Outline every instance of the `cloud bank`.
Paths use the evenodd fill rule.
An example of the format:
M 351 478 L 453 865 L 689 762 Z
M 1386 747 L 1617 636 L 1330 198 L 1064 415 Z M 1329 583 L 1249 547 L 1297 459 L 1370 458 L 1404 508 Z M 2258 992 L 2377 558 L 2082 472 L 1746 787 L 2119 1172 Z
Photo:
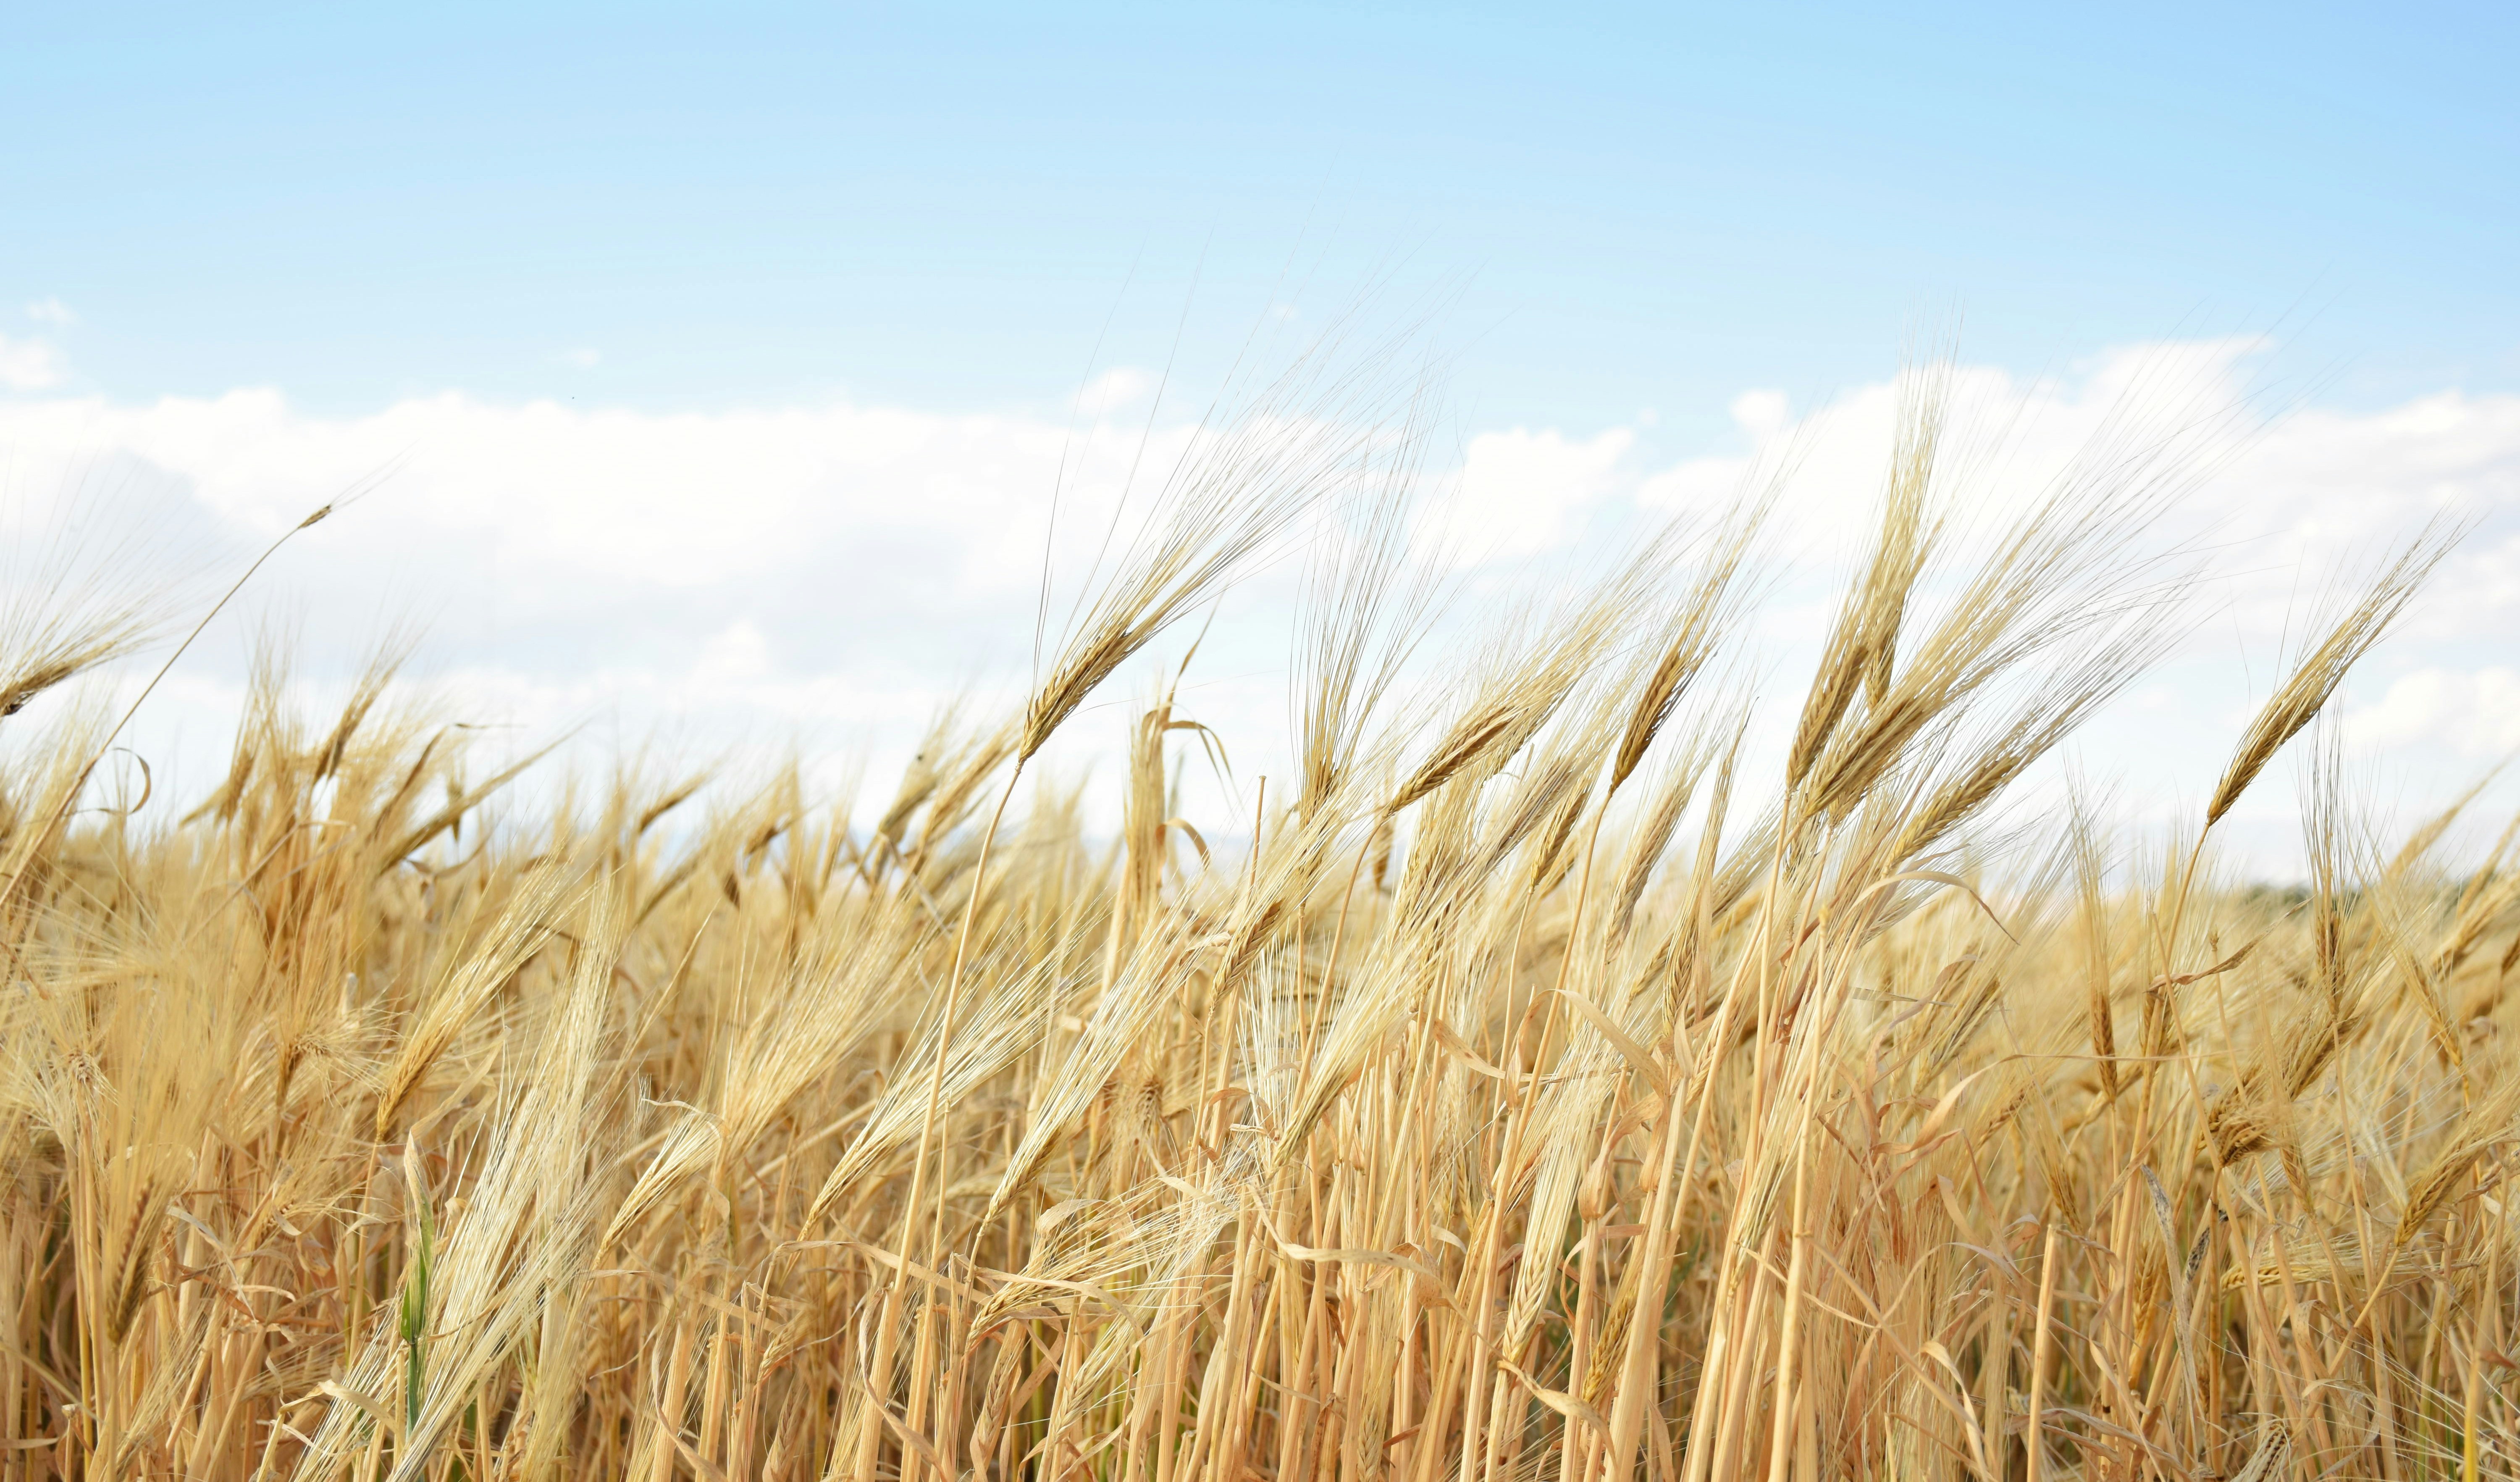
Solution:
M 711 746 L 792 743 L 817 752 L 899 747 L 951 692 L 1021 682 L 1056 489 L 1065 487 L 1054 565 L 1080 573 L 1129 466 L 1163 469 L 1193 432 L 1160 418 L 1140 450 L 1149 378 L 1123 367 L 1079 395 L 1072 420 L 947 413 L 848 402 L 701 414 L 491 404 L 456 392 L 400 401 L 365 417 L 316 417 L 270 388 L 133 404 L 58 393 L 60 359 L 36 340 L 1 341 L 0 449 L 17 505 L 70 491 L 88 518 L 161 517 L 210 568 L 237 562 L 314 508 L 350 490 L 369 491 L 292 550 L 265 580 L 303 628 L 312 676 L 340 678 L 356 649 L 399 616 L 426 628 L 417 672 L 471 718 L 537 735 L 594 715 Z M 2097 767 L 2139 744 L 2145 787 L 2200 793 L 2325 581 L 2440 516 L 2476 520 L 2475 533 L 2349 695 L 2349 736 L 2377 765 L 2467 771 L 2520 746 L 2520 660 L 2508 637 L 2520 612 L 2520 398 L 2445 391 L 2373 412 L 2302 407 L 2268 415 L 2248 394 L 2248 343 L 2133 346 L 2043 379 L 1971 365 L 1953 371 L 1952 469 L 1962 508 L 1993 517 L 2081 469 L 2109 468 L 2165 435 L 2183 440 L 2164 539 L 2210 545 L 2223 572 L 2195 640 L 2091 747 Z M 1886 380 L 1804 409 L 1757 387 L 1731 402 L 1733 430 L 1719 448 L 1663 449 L 1647 420 L 1591 428 L 1509 427 L 1474 430 L 1429 477 L 1425 533 L 1448 543 L 1469 598 L 1781 474 L 1788 482 L 1776 599 L 1758 642 L 1777 658 L 1771 696 L 1798 684 L 1792 649 L 1818 626 L 1880 487 L 1899 393 Z M 1218 723 L 1283 735 L 1284 620 L 1295 584 L 1277 570 L 1233 599 L 1227 621 L 1255 636 L 1203 652 L 1193 689 Z M 200 750 L 243 677 L 243 642 L 209 642 L 169 703 Z

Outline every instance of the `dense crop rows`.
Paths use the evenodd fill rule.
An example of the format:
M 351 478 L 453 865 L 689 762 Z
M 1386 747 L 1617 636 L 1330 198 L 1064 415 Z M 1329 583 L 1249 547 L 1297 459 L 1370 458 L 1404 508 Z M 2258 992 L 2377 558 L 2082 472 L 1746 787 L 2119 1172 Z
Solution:
M 2447 818 L 2383 846 L 2364 831 L 2312 722 L 2440 553 L 2427 541 L 2346 596 L 2244 734 L 2209 805 L 2171 840 L 2121 848 L 2096 818 L 2015 813 L 1999 849 L 1983 826 L 2016 781 L 2159 652 L 2177 619 L 2178 572 L 2124 557 L 2160 486 L 2125 461 L 2061 487 L 1965 561 L 1935 517 L 1930 377 L 1782 757 L 1749 758 L 1728 666 L 1762 565 L 1762 495 L 1508 625 L 1430 686 L 1397 683 L 1431 600 L 1406 555 L 1397 486 L 1348 478 L 1360 447 L 1259 415 L 1203 443 L 1013 713 L 941 722 L 896 788 L 848 799 L 626 775 L 527 809 L 377 675 L 342 714 L 304 721 L 266 676 L 215 795 L 130 814 L 98 805 L 102 729 L 66 722 L 0 787 L 6 986 L 0 1011 L 0 1468 L 30 1476 L 1127 1479 L 1148 1482 L 1698 1482 L 1734 1478 L 2511 1475 L 2513 1239 L 2501 1177 L 2520 1105 L 2503 987 L 2520 944 L 2520 875 L 2449 852 Z M 1296 683 L 1298 775 L 1245 786 L 1244 850 L 1172 816 L 1202 736 L 1166 691 L 1130 707 L 1116 836 L 1036 752 L 1114 672 L 1288 529 L 1320 529 Z M 2214 827 L 2286 744 L 2310 759 L 2307 889 L 2248 890 L 2216 866 Z M 68 616 L 6 656 L 30 694 L 125 646 L 128 624 Z

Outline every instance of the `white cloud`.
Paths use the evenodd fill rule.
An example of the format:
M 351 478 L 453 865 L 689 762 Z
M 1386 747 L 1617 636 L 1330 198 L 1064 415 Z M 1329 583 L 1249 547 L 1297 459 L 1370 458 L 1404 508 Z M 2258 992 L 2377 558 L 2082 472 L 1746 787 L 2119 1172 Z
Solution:
M 683 725 L 698 743 L 807 741 L 810 750 L 904 741 L 958 687 L 1017 684 L 1030 656 L 1034 593 L 1054 484 L 1066 469 L 1057 572 L 1070 582 L 1090 563 L 1109 496 L 1137 451 L 1129 419 L 1071 434 L 1062 418 L 954 415 L 844 402 L 698 414 L 492 404 L 455 393 L 403 400 L 365 416 L 314 416 L 268 389 L 133 405 L 59 394 L 0 401 L 0 443 L 15 499 L 99 484 L 141 489 L 242 559 L 315 507 L 385 473 L 376 492 L 316 528 L 262 579 L 312 622 L 310 663 L 330 664 L 400 611 L 428 627 L 427 664 L 469 712 L 539 735 L 593 713 Z M 1955 373 L 1954 483 L 1984 508 L 2017 507 L 2064 471 L 2123 457 L 2135 434 L 2189 411 L 2191 449 L 2215 473 L 2177 501 L 2172 532 L 2211 532 L 2227 571 L 2193 651 L 2147 684 L 2123 728 L 2097 734 L 2089 770 L 2136 767 L 2164 786 L 2203 791 L 2330 568 L 2368 559 L 2440 509 L 2470 511 L 2482 524 L 2348 696 L 2349 733 L 2360 745 L 2453 784 L 2520 741 L 2520 679 L 2506 636 L 2520 626 L 2520 398 L 2446 391 L 2367 414 L 2315 408 L 2260 423 L 2244 399 L 2246 345 L 2226 343 L 2122 351 L 2064 376 L 2031 380 L 1978 366 Z M 1721 501 L 1765 471 L 1791 470 L 1775 604 L 1757 633 L 1772 701 L 1792 692 L 1807 644 L 1877 499 L 1900 396 L 1879 382 L 1799 413 L 1777 391 L 1747 390 L 1732 402 L 1731 451 L 1650 465 L 1636 428 L 1492 427 L 1469 437 L 1458 468 L 1434 470 L 1427 517 L 1470 562 L 1518 562 Z M 1292 573 L 1278 568 L 1238 588 L 1192 674 L 1199 718 L 1226 730 L 1239 768 L 1261 772 L 1285 724 L 1278 681 Z M 1125 405 L 1148 388 L 1115 369 L 1086 390 L 1098 407 Z M 1192 435 L 1167 417 L 1145 467 L 1166 469 Z M 186 661 L 231 685 L 241 668 L 233 642 Z M 11 367 L 22 343 L 0 341 L 0 382 L 41 391 Z M 1090 741 L 1116 730 L 1092 711 L 1078 722 Z M 47 346 L 32 371 L 60 375 Z
M 577 347 L 561 352 L 554 357 L 560 363 L 580 369 L 591 369 L 600 364 L 603 358 L 601 351 L 592 347 Z
M 2428 666 L 2399 676 L 2376 701 L 2354 711 L 2347 717 L 2347 735 L 2361 746 L 2376 750 L 2421 744 L 2443 744 L 2464 758 L 2498 760 L 2520 749 L 2520 672 L 2502 664 L 2467 671 Z
M 1621 467 L 1637 441 L 1632 427 L 1611 427 L 1590 438 L 1571 438 L 1555 428 L 1516 428 L 1477 433 L 1468 442 L 1456 487 L 1434 513 L 1456 549 L 1469 561 L 1514 559 L 1546 552 L 1577 534 L 1583 516 L 1626 483 Z
M 742 685 L 765 680 L 776 673 L 768 639 L 754 622 L 747 619 L 733 623 L 710 640 L 694 671 L 698 677 L 722 684 Z
M 77 315 L 58 297 L 48 296 L 27 302 L 24 311 L 29 320 L 58 327 L 67 327 L 77 322 Z
M 1771 389 L 1753 389 L 1742 393 L 1729 404 L 1728 411 L 1739 427 L 1758 445 L 1772 439 L 1787 426 L 1790 408 L 1784 391 Z
M 1122 366 L 1110 369 L 1096 377 L 1080 389 L 1076 398 L 1077 409 L 1088 416 L 1104 416 L 1138 403 L 1153 385 L 1153 378 L 1147 372 L 1138 368 Z
M 18 339 L 0 334 L 0 387 L 20 391 L 42 390 L 58 385 L 65 378 L 66 372 L 57 350 L 41 340 Z
M 0 415 L 0 437 L 20 452 L 71 463 L 102 452 L 122 453 L 174 478 L 210 510 L 250 529 L 276 532 L 316 506 L 384 475 L 370 503 L 338 524 L 377 556 L 419 542 L 458 546 L 498 566 L 511 591 L 562 596 L 585 580 L 670 589 L 712 588 L 795 568 L 825 555 L 950 534 L 953 549 L 926 553 L 925 580 L 951 585 L 976 572 L 990 580 L 1031 567 L 1023 552 L 1039 522 L 1009 518 L 1039 507 L 1055 471 L 1062 429 L 1020 420 L 950 417 L 849 405 L 703 415 L 574 410 L 550 401 L 496 407 L 454 393 L 401 402 L 372 416 L 335 419 L 303 415 L 273 390 L 240 390 L 211 399 L 170 398 L 140 408 L 81 399 L 24 403 Z
M 348 646 L 405 610 L 426 624 L 435 665 L 475 676 L 496 669 L 578 695 L 593 675 L 610 675 L 631 706 L 674 696 L 624 676 L 706 674 L 721 701 L 734 679 L 831 678 L 873 694 L 919 685 L 937 695 L 1023 662 L 1053 487 L 1065 467 L 1059 576 L 1082 573 L 1106 523 L 1101 516 L 1138 445 L 1135 429 L 1078 433 L 1040 418 L 949 416 L 843 403 L 700 415 L 576 409 L 547 401 L 496 406 L 454 393 L 401 401 L 367 417 L 315 417 L 267 388 L 133 406 L 63 396 L 0 403 L 0 446 L 20 497 L 111 484 L 197 514 L 238 558 L 346 492 L 375 486 L 305 537 L 264 582 Z M 1187 430 L 1158 428 L 1147 467 L 1162 469 L 1187 445 Z

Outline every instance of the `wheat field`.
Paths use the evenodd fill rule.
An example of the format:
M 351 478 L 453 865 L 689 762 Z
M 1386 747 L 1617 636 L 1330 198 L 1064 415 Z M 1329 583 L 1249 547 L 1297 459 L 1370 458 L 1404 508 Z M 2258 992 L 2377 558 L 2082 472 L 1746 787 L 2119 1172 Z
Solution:
M 2213 793 L 2167 833 L 2121 828 L 2083 793 L 2024 792 L 2069 738 L 2193 624 L 2191 567 L 2126 555 L 2180 482 L 2113 452 L 1967 547 L 1935 495 L 1939 414 L 1930 376 L 1912 397 L 1871 530 L 1808 678 L 1782 695 L 1782 754 L 1753 754 L 1742 635 L 1766 591 L 1776 490 L 1698 516 L 1412 679 L 1440 592 L 1408 541 L 1409 460 L 1295 418 L 1241 416 L 1201 441 L 1045 651 L 1019 703 L 948 713 L 897 780 L 824 797 L 794 769 L 743 786 L 634 765 L 527 793 L 378 665 L 338 714 L 307 715 L 277 661 L 260 669 L 223 781 L 207 795 L 127 809 L 99 788 L 116 711 L 72 707 L 18 746 L 0 793 L 0 1468 L 22 1477 L 837 1479 L 853 1482 L 1815 1482 L 1823 1478 L 2406 1478 L 2515 1474 L 2512 1230 L 2503 1179 L 2520 1114 L 2505 981 L 2520 952 L 2520 873 L 2458 810 L 2381 834 L 2319 715 L 2449 547 L 2433 530 L 2345 585 L 2240 730 Z M 1242 780 L 1243 819 L 1185 821 L 1175 799 L 1214 738 L 1145 662 L 1221 589 L 1291 546 L 1304 566 L 1290 776 Z M 136 609 L 64 602 L 10 626 L 8 710 L 133 648 Z M 2308 882 L 2264 889 L 2221 862 L 2218 828 L 2273 765 L 2301 772 Z M 1114 741 L 1107 799 L 1040 752 L 1087 729 Z

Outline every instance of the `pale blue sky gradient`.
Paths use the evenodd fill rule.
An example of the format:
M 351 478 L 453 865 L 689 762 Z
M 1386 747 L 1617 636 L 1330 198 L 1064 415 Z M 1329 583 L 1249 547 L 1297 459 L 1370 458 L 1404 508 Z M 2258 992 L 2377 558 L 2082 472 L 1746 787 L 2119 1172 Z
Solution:
M 55 334 L 82 387 L 121 399 L 272 384 L 310 409 L 346 413 L 451 386 L 501 400 L 546 395 L 657 409 L 774 403 L 833 393 L 952 408 L 1034 406 L 1067 388 L 1115 304 L 1120 344 L 1160 347 L 1197 274 L 1193 349 L 1229 342 L 1290 272 L 1332 300 L 1388 271 L 1395 302 L 1449 290 L 1461 401 L 1477 420 L 1597 427 L 1655 406 L 1700 435 L 1744 383 L 1817 395 L 1879 372 L 1910 322 L 1963 305 L 1972 356 L 2026 369 L 2135 338 L 2281 326 L 2325 398 L 2371 406 L 2428 389 L 2520 384 L 2519 7 L 2481 5 L 1703 7 L 1103 6 L 906 7 L 403 6 L 20 8 L 0 53 L 0 294 L 67 303 L 79 322 Z

